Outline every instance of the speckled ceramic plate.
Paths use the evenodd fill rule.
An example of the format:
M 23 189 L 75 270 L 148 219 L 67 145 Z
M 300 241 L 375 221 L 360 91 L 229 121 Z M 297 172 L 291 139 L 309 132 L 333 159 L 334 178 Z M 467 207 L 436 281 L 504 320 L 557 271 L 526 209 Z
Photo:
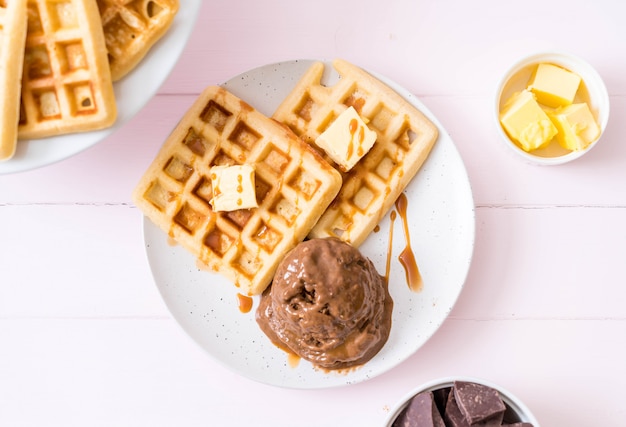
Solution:
M 155 94 L 176 64 L 194 27 L 194 23 L 201 5 L 201 0 L 185 0 L 180 2 L 180 8 L 168 32 L 158 41 L 134 70 L 114 85 L 118 114 L 116 122 L 112 127 L 98 131 L 77 133 L 47 138 L 18 141 L 15 155 L 10 159 L 0 163 L 0 175 L 26 171 L 49 165 L 68 158 L 81 152 L 102 141 L 125 124 L 141 110 Z
M 390 271 L 390 292 L 394 300 L 393 326 L 386 346 L 367 364 L 348 373 L 328 373 L 317 370 L 303 360 L 293 367 L 285 353 L 274 346 L 259 329 L 254 318 L 254 309 L 246 314 L 239 312 L 236 287 L 221 277 L 198 269 L 194 258 L 180 247 L 171 245 L 167 236 L 149 221 L 144 220 L 144 235 L 148 258 L 157 287 L 172 314 L 186 332 L 215 359 L 242 375 L 267 384 L 295 388 L 323 388 L 357 383 L 374 377 L 394 367 L 417 351 L 437 330 L 448 315 L 461 292 L 472 257 L 475 231 L 473 199 L 465 167 L 451 139 L 436 119 L 416 97 L 387 79 L 378 76 L 425 113 L 440 129 L 439 139 L 425 164 L 406 190 L 411 244 L 424 281 L 424 289 L 417 293 L 409 290 L 403 269 L 397 258 L 405 245 L 401 221 L 394 221 L 392 260 Z M 309 66 L 311 61 L 294 61 L 264 66 L 235 77 L 223 85 L 231 91 L 269 116 Z M 388 214 L 380 224 L 380 229 L 369 237 L 361 247 L 362 252 L 372 260 L 380 273 L 385 273 L 391 221 Z M 337 80 L 337 76 L 329 63 L 325 79 L 329 85 Z

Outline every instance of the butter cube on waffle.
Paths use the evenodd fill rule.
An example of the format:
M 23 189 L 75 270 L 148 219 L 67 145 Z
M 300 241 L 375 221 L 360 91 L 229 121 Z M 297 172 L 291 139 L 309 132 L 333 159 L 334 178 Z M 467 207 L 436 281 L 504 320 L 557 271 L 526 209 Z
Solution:
M 370 151 L 348 172 L 343 174 L 343 185 L 337 197 L 312 230 L 308 237 L 336 237 L 358 247 L 374 229 L 424 163 L 438 137 L 438 129 L 425 115 L 387 85 L 360 68 L 342 60 L 334 60 L 333 65 L 340 77 L 338 82 L 331 86 L 325 86 L 321 82 L 325 66 L 323 62 L 316 62 L 307 71 L 274 113 L 272 117 L 289 127 L 300 137 L 315 147 L 315 141 L 343 111 L 351 106 L 366 120 L 368 127 L 376 132 L 377 139 Z M 336 168 L 341 169 L 338 165 L 329 160 Z
M 257 296 L 268 286 L 278 265 L 288 251 L 303 240 L 336 195 L 341 185 L 341 175 L 313 149 L 297 137 L 287 128 L 259 112 L 223 88 L 211 85 L 202 93 L 165 142 L 133 192 L 133 202 L 147 217 L 178 243 L 214 271 L 226 276 L 244 293 Z M 255 190 L 258 207 L 233 211 L 217 212 L 212 209 L 211 169 L 215 166 L 239 165 L 250 164 L 255 169 Z
M 28 21 L 22 80 L 21 109 L 18 136 L 25 139 L 45 137 L 68 133 L 97 130 L 111 126 L 114 122 L 117 114 L 115 98 L 106 52 L 102 27 L 96 0 L 28 0 Z
M 112 77 L 114 81 L 121 79 L 139 63 L 151 48 L 169 29 L 179 8 L 179 0 L 97 0 L 102 20 Z
M 2 87 L 2 94 L 0 98 L 0 161 L 9 159 L 14 155 L 16 147 L 19 115 L 19 105 L 23 60 L 27 22 L 26 5 L 25 0 L 0 0 L 0 87 Z
M 211 170 L 211 184 L 213 192 L 213 197 L 211 204 L 214 211 L 229 211 L 259 207 L 256 200 L 255 177 L 255 172 L 253 167 L 248 164 L 243 165 L 221 166 L 214 166 Z

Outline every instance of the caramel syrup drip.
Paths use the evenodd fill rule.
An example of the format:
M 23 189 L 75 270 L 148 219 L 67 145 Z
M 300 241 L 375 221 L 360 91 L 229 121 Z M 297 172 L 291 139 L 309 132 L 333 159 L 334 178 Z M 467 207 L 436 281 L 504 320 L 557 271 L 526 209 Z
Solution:
M 301 358 L 301 357 L 294 353 L 290 351 L 287 351 L 287 363 L 290 368 L 295 368 L 299 365 Z
M 357 152 L 358 157 L 362 157 L 364 153 L 363 147 L 363 143 L 365 139 L 365 129 L 362 127 L 360 127 L 359 132 L 359 144 Z
M 243 193 L 243 187 L 242 182 L 243 184 L 243 176 L 240 174 L 238 174 L 237 177 L 238 184 L 237 189 L 236 189 L 239 194 Z M 237 201 L 237 205 L 240 206 L 241 206 L 243 202 L 242 198 L 238 198 Z
M 358 143 L 357 154 L 359 157 L 363 156 L 364 149 L 363 148 L 363 143 L 365 139 L 365 129 L 362 127 L 360 127 L 357 120 L 353 118 L 349 124 L 349 131 L 351 136 L 349 145 L 348 146 L 347 157 L 350 158 L 354 150 L 355 137 L 358 130 Z
M 354 137 L 358 129 L 358 123 L 356 119 L 352 119 L 349 124 L 349 131 L 351 136 L 349 146 L 348 144 L 347 156 L 348 158 L 352 157 L 352 153 L 354 149 Z
M 409 227 L 408 226 L 407 211 L 408 201 L 405 194 L 401 193 L 395 203 L 396 208 L 402 220 L 405 237 L 406 246 L 401 253 L 398 258 L 405 270 L 407 283 L 411 291 L 417 292 L 421 290 L 423 286 L 423 281 L 416 262 L 414 254 L 411 247 Z
M 392 210 L 390 214 L 390 220 L 389 235 L 386 265 L 385 280 L 388 285 L 389 283 L 390 272 L 391 266 L 391 260 L 393 249 L 392 251 L 393 245 L 393 233 L 394 225 L 397 215 L 396 211 Z
M 238 174 L 237 177 L 238 184 L 237 188 L 237 192 L 240 193 L 244 192 L 243 191 L 243 188 L 242 184 L 243 180 L 243 176 L 240 174 Z
M 251 311 L 253 304 L 253 299 L 249 296 L 244 295 L 238 292 L 237 297 L 238 301 L 238 305 L 240 312 L 245 313 L 247 313 Z

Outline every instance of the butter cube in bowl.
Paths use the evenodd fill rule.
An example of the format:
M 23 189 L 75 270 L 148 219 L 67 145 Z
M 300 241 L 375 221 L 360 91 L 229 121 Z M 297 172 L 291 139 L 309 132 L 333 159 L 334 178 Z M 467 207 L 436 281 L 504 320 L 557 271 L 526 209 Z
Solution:
M 499 82 L 496 89 L 494 113 L 498 132 L 507 147 L 530 163 L 542 165 L 554 165 L 566 163 L 582 156 L 598 143 L 608 122 L 610 106 L 607 89 L 602 79 L 595 69 L 586 61 L 570 53 L 552 52 L 534 54 L 522 59 L 510 67 Z
M 415 388 L 405 395 L 389 412 L 384 423 L 384 427 L 428 426 L 439 427 L 478 426 L 540 427 L 539 423 L 531 411 L 520 399 L 504 388 L 489 381 L 472 377 L 447 377 L 430 381 Z

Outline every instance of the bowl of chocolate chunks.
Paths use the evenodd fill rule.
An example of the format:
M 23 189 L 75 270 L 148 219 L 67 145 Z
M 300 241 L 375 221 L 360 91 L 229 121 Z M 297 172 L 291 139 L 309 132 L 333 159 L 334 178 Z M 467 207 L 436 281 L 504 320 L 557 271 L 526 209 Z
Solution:
M 428 382 L 412 390 L 389 412 L 384 427 L 534 427 L 540 427 L 539 423 L 529 409 L 515 396 L 507 390 L 488 381 L 476 378 L 462 377 L 449 377 Z

